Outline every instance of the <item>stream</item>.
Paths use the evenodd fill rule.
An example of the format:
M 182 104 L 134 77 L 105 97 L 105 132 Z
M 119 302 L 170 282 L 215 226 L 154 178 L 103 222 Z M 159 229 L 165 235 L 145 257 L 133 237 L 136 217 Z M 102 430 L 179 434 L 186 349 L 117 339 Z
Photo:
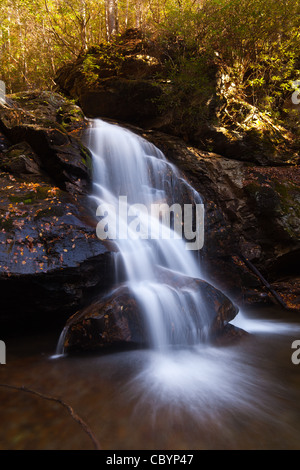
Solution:
M 226 347 L 197 346 L 185 349 L 174 349 L 169 353 L 151 350 L 114 351 L 101 354 L 87 354 L 53 359 L 58 335 L 52 334 L 36 337 L 12 338 L 7 340 L 7 364 L 0 367 L 1 383 L 28 387 L 45 394 L 60 398 L 70 405 L 88 424 L 105 450 L 124 450 L 253 449 L 300 449 L 300 367 L 291 362 L 291 344 L 296 339 L 300 339 L 300 323 L 294 315 L 275 309 L 264 309 L 241 315 L 239 321 L 251 334 L 250 338 L 234 346 Z M 50 402 L 24 392 L 0 388 L 1 400 L 0 408 L 1 412 L 0 449 L 30 449 L 81 450 L 94 449 L 89 437 L 58 403 Z

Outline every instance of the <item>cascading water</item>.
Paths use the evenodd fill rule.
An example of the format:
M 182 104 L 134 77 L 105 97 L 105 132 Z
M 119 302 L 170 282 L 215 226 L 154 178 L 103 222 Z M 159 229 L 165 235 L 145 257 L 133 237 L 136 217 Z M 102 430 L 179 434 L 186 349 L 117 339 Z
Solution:
M 178 289 L 173 282 L 168 282 L 168 278 L 185 277 L 201 278 L 201 272 L 195 256 L 187 243 L 172 226 L 167 226 L 160 216 L 149 209 L 165 202 L 169 206 L 182 201 L 176 201 L 179 187 L 180 193 L 187 193 L 197 207 L 203 207 L 201 197 L 181 176 L 175 167 L 167 161 L 163 154 L 153 145 L 124 128 L 94 119 L 86 137 L 86 144 L 93 156 L 93 190 L 92 199 L 101 210 L 97 212 L 99 216 L 108 216 L 100 227 L 105 238 L 104 226 L 106 222 L 106 229 L 112 228 L 118 251 L 116 271 L 124 270 L 127 284 L 138 303 L 148 325 L 150 340 L 153 347 L 157 349 L 165 348 L 169 343 L 182 344 L 195 344 L 201 339 L 205 339 L 210 325 L 210 320 L 199 291 L 183 286 Z M 203 221 L 197 220 L 198 225 Z M 173 225 L 179 222 L 175 220 Z

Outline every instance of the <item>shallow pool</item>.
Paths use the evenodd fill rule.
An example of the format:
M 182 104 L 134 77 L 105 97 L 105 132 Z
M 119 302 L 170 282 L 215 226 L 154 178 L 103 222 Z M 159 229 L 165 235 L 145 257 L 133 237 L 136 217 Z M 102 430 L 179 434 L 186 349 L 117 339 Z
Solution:
M 143 350 L 65 357 L 53 359 L 58 335 L 48 334 L 6 340 L 7 352 L 7 364 L 0 366 L 0 383 L 29 387 L 43 394 L 60 398 L 71 406 L 89 426 L 104 450 L 127 450 L 264 449 L 300 449 L 300 365 L 294 365 L 291 360 L 293 340 L 300 339 L 300 319 L 285 312 L 264 310 L 250 315 L 239 314 L 236 323 L 252 333 L 250 338 L 234 346 L 223 347 L 200 346 L 189 349 L 174 349 L 164 353 Z M 61 405 L 24 392 L 0 387 L 0 414 L 1 418 L 0 449 L 94 449 L 93 443 L 80 425 L 74 421 Z

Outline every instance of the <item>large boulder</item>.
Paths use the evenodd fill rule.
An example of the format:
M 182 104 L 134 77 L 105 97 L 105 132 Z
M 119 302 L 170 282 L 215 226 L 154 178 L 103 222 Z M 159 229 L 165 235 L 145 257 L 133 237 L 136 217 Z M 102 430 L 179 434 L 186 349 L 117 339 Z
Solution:
M 80 105 L 85 113 L 89 117 L 104 117 L 117 119 L 121 121 L 139 124 L 150 125 L 158 115 L 158 109 L 155 101 L 161 94 L 161 90 L 159 86 L 146 80 L 138 79 L 128 79 L 120 77 L 113 77 L 101 81 L 101 85 L 98 86 L 96 90 L 90 90 L 80 96 L 79 101 Z
M 108 347 L 141 346 L 149 345 L 150 339 L 148 325 L 138 301 L 130 288 L 130 284 L 122 284 L 104 296 L 98 297 L 87 307 L 79 311 L 69 319 L 65 327 L 62 342 L 62 350 L 66 353 L 72 353 L 85 350 L 91 351 Z M 157 281 L 173 287 L 179 292 L 183 288 L 195 293 L 200 293 L 204 305 L 197 305 L 200 309 L 204 307 L 209 317 L 209 340 L 219 344 L 224 340 L 227 344 L 246 335 L 245 331 L 234 328 L 229 322 L 238 314 L 238 308 L 221 292 L 203 280 L 180 276 L 163 270 L 158 273 Z M 170 319 L 170 324 L 166 326 L 166 330 L 172 332 L 175 327 Z M 192 315 L 196 314 L 193 310 Z M 204 323 L 201 328 L 205 327 Z
M 58 70 L 55 80 L 59 90 L 77 100 L 85 115 L 92 118 L 99 117 L 113 118 L 126 122 L 151 126 L 160 114 L 159 107 L 157 102 L 162 93 L 162 88 L 155 78 L 161 67 L 160 59 L 153 54 L 151 43 L 145 39 L 138 30 L 129 30 L 114 42 L 101 44 L 93 47 L 79 56 L 75 61 L 64 65 Z

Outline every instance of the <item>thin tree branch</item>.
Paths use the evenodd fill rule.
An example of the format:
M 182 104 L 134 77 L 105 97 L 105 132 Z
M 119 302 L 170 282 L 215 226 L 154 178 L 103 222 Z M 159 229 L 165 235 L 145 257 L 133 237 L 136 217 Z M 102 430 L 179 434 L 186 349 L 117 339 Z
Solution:
M 262 275 L 254 265 L 245 256 L 241 255 L 239 256 L 246 265 L 261 281 L 273 296 L 281 307 L 285 309 L 288 309 L 288 307 L 284 301 L 277 293 L 272 287 L 269 283 Z
M 54 26 L 53 23 L 51 16 L 51 14 L 48 7 L 47 0 L 45 0 L 45 5 L 46 11 L 48 15 L 51 30 L 55 37 L 65 46 L 67 50 L 69 50 L 73 56 L 76 56 L 76 52 L 74 52 L 72 45 L 65 40 L 61 35 L 59 35 Z M 53 18 L 55 22 L 56 22 L 54 18 Z M 75 39 L 73 38 L 72 38 L 73 40 Z
M 101 446 L 96 437 L 87 424 L 74 410 L 69 404 L 65 403 L 62 399 L 52 396 L 44 394 L 33 389 L 28 388 L 24 386 L 16 386 L 4 383 L 0 383 L 0 387 L 24 392 L 29 393 L 45 400 L 46 400 L 58 403 L 64 407 L 75 421 L 77 422 L 91 439 L 96 450 L 101 450 Z

